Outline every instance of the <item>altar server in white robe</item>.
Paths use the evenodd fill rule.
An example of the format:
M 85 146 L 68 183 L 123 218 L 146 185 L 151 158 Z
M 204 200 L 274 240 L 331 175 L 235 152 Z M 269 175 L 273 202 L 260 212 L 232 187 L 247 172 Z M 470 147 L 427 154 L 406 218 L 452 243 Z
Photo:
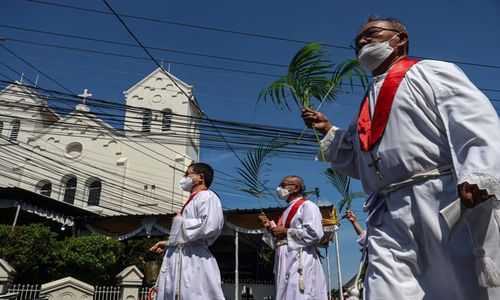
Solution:
M 275 249 L 275 258 L 274 269 L 276 285 L 276 300 L 327 300 L 327 294 L 323 270 L 316 249 L 323 235 L 322 222 L 322 216 L 318 206 L 303 197 L 304 189 L 304 182 L 299 176 L 287 176 L 281 182 L 276 192 L 280 198 L 287 201 L 288 206 L 281 216 L 277 223 L 270 221 L 263 212 L 259 217 L 262 223 L 267 228 L 274 238 L 266 242 Z
M 208 189 L 213 179 L 213 170 L 208 164 L 200 163 L 194 163 L 188 167 L 184 177 L 180 181 L 180 185 L 183 190 L 191 192 L 189 199 L 178 214 L 174 217 L 168 241 L 161 241 L 151 247 L 151 251 L 160 252 L 166 249 L 157 284 L 157 300 L 185 300 L 198 299 L 202 300 L 213 299 L 224 299 L 221 284 L 220 270 L 214 257 L 208 248 L 219 236 L 223 227 L 223 214 L 220 200 L 214 192 Z
M 361 28 L 355 40 L 357 58 L 373 75 L 373 80 L 359 114 L 348 129 L 334 127 L 325 115 L 308 109 L 301 111 L 305 123 L 323 133 L 322 148 L 335 170 L 361 180 L 365 192 L 371 195 L 366 202 L 369 263 L 365 279 L 365 299 L 459 299 L 500 299 L 499 277 L 500 253 L 499 219 L 500 179 L 500 122 L 494 107 L 455 64 L 431 60 L 413 61 L 408 59 L 408 33 L 398 20 L 370 18 Z M 440 214 L 441 210 L 458 199 L 466 213 L 463 220 L 452 231 Z

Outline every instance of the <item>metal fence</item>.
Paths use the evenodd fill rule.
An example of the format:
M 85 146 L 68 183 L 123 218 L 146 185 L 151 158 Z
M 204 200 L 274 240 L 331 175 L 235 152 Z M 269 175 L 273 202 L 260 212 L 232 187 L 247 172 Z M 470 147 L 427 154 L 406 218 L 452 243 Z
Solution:
M 12 285 L 8 290 L 8 293 L 17 293 L 16 300 L 33 299 L 39 298 L 40 290 L 40 285 L 20 284 L 14 284 L 16 285 Z
M 17 293 L 16 300 L 20 300 L 37 299 L 40 297 L 40 285 L 20 284 L 15 284 L 8 289 L 8 293 Z M 93 300 L 120 300 L 121 296 L 120 287 L 116 286 L 96 286 L 95 289 Z M 146 294 L 147 297 L 147 291 Z
M 148 300 L 148 296 L 149 292 L 152 287 L 142 287 L 140 290 L 139 295 L 139 299 L 142 300 Z
M 93 300 L 120 300 L 121 298 L 120 287 L 116 286 L 96 286 L 95 289 Z

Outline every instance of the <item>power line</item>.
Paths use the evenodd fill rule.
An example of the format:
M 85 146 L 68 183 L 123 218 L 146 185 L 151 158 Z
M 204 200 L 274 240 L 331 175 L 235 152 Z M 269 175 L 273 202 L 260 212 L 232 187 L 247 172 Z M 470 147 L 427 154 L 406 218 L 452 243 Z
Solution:
M 120 17 L 124 17 L 128 18 L 154 22 L 191 28 L 207 30 L 217 32 L 227 33 L 246 36 L 268 39 L 273 40 L 289 42 L 301 44 L 308 44 L 312 42 L 310 41 L 280 37 L 268 35 L 252 33 L 245 32 L 211 27 L 179 22 L 144 17 L 124 14 L 119 14 Z M 34 0 L 29 0 L 27 1 L 32 2 L 59 7 L 96 13 L 103 14 L 112 14 L 108 12 L 95 9 L 90 9 L 81 7 L 59 4 L 49 2 Z M 331 48 L 343 49 L 353 51 L 350 47 L 328 44 L 324 45 Z
M 245 36 L 281 41 L 303 44 L 308 44 L 312 41 L 308 41 L 261 34 L 244 32 L 219 28 L 172 21 L 138 16 L 124 14 L 120 14 L 117 16 L 141 20 L 172 25 L 185 27 L 189 28 L 206 30 Z M 83 11 L 102 14 L 112 14 L 105 11 L 61 4 L 38 0 L 27 0 L 31 2 L 63 8 Z M 495 65 L 474 63 L 456 60 L 440 59 L 444 61 L 462 65 L 499 69 L 500 69 L 500 66 Z M 354 50 L 350 47 L 325 43 L 324 47 L 334 48 L 352 51 Z M 415 56 L 410 56 L 419 59 L 434 59 L 429 57 Z
M 209 58 L 213 58 L 223 60 L 239 62 L 284 68 L 288 68 L 288 65 L 283 64 L 279 64 L 246 59 L 223 56 L 206 54 L 187 51 L 148 46 L 145 46 L 146 49 L 155 50 L 166 52 L 188 55 L 193 56 Z M 0 27 L 17 30 L 38 33 L 69 38 L 104 43 L 108 44 L 140 48 L 140 46 L 133 44 L 109 40 L 100 39 L 69 34 L 65 34 L 56 32 L 39 30 L 35 29 L 8 25 L 0 24 Z

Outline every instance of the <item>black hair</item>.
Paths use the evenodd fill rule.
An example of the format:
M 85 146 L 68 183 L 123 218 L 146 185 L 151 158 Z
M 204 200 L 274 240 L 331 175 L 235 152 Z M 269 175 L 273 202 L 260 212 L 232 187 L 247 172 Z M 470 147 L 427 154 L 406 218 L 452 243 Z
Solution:
M 385 21 L 390 23 L 393 30 L 398 30 L 399 32 L 403 32 L 409 37 L 408 31 L 407 30 L 405 25 L 399 20 L 395 18 L 390 17 L 386 18 L 382 18 L 375 15 L 370 15 L 362 26 L 366 25 L 368 23 L 376 21 Z M 408 39 L 407 37 L 407 42 L 404 49 L 405 50 L 407 55 L 409 52 L 409 38 Z
M 198 174 L 203 174 L 204 182 L 207 188 L 210 187 L 211 184 L 213 180 L 214 172 L 213 168 L 209 165 L 205 163 L 197 162 L 199 163 L 193 163 L 187 168 L 192 167 L 193 172 L 197 173 Z

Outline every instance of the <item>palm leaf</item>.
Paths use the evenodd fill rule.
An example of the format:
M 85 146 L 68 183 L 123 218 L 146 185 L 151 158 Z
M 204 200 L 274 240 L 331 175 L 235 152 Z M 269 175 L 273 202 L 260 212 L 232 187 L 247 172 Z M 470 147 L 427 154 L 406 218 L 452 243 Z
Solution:
M 258 146 L 255 150 L 248 152 L 246 156 L 242 161 L 242 166 L 236 168 L 237 172 L 242 178 L 237 181 L 240 186 L 239 190 L 259 198 L 263 196 L 266 191 L 265 185 L 267 182 L 262 179 L 263 173 L 263 169 L 262 167 L 266 165 L 266 161 L 276 149 L 283 147 L 287 144 L 276 140 L 278 139 L 273 139 L 269 144 L 264 146 L 262 145 Z
M 342 197 L 346 198 L 348 195 L 348 191 L 350 183 L 350 179 L 348 176 L 338 172 L 333 169 L 329 168 L 325 173 L 326 174 L 328 179 L 335 189 Z
M 343 208 L 350 209 L 353 199 L 361 198 L 365 198 L 368 196 L 362 192 L 351 192 L 350 183 L 351 185 L 351 178 L 346 175 L 340 173 L 330 168 L 325 173 L 328 179 L 335 189 L 342 197 L 342 198 L 337 205 L 338 207 L 339 213 L 342 212 Z
M 280 109 L 286 108 L 290 110 L 290 104 L 287 98 L 292 98 L 293 102 L 301 107 L 310 106 L 311 96 L 317 97 L 328 88 L 327 85 L 330 80 L 332 65 L 328 60 L 324 59 L 329 53 L 323 51 L 320 43 L 311 43 L 300 49 L 290 62 L 288 70 L 288 74 L 279 79 L 266 88 L 261 91 L 259 95 L 258 101 L 262 100 L 265 102 L 271 98 L 272 102 Z M 289 91 L 290 95 L 285 94 L 285 90 Z
M 305 46 L 298 51 L 292 59 L 289 65 L 287 74 L 260 91 L 258 101 L 270 101 L 280 109 L 291 109 L 290 103 L 294 103 L 301 108 L 306 107 L 313 108 L 312 101 L 315 100 L 319 102 L 318 109 L 325 102 L 331 102 L 335 100 L 345 81 L 350 85 L 352 91 L 354 84 L 354 78 L 359 78 L 362 86 L 366 87 L 368 80 L 368 76 L 357 60 L 348 60 L 343 62 L 336 66 L 327 59 L 328 53 L 324 51 L 320 43 L 312 43 Z

